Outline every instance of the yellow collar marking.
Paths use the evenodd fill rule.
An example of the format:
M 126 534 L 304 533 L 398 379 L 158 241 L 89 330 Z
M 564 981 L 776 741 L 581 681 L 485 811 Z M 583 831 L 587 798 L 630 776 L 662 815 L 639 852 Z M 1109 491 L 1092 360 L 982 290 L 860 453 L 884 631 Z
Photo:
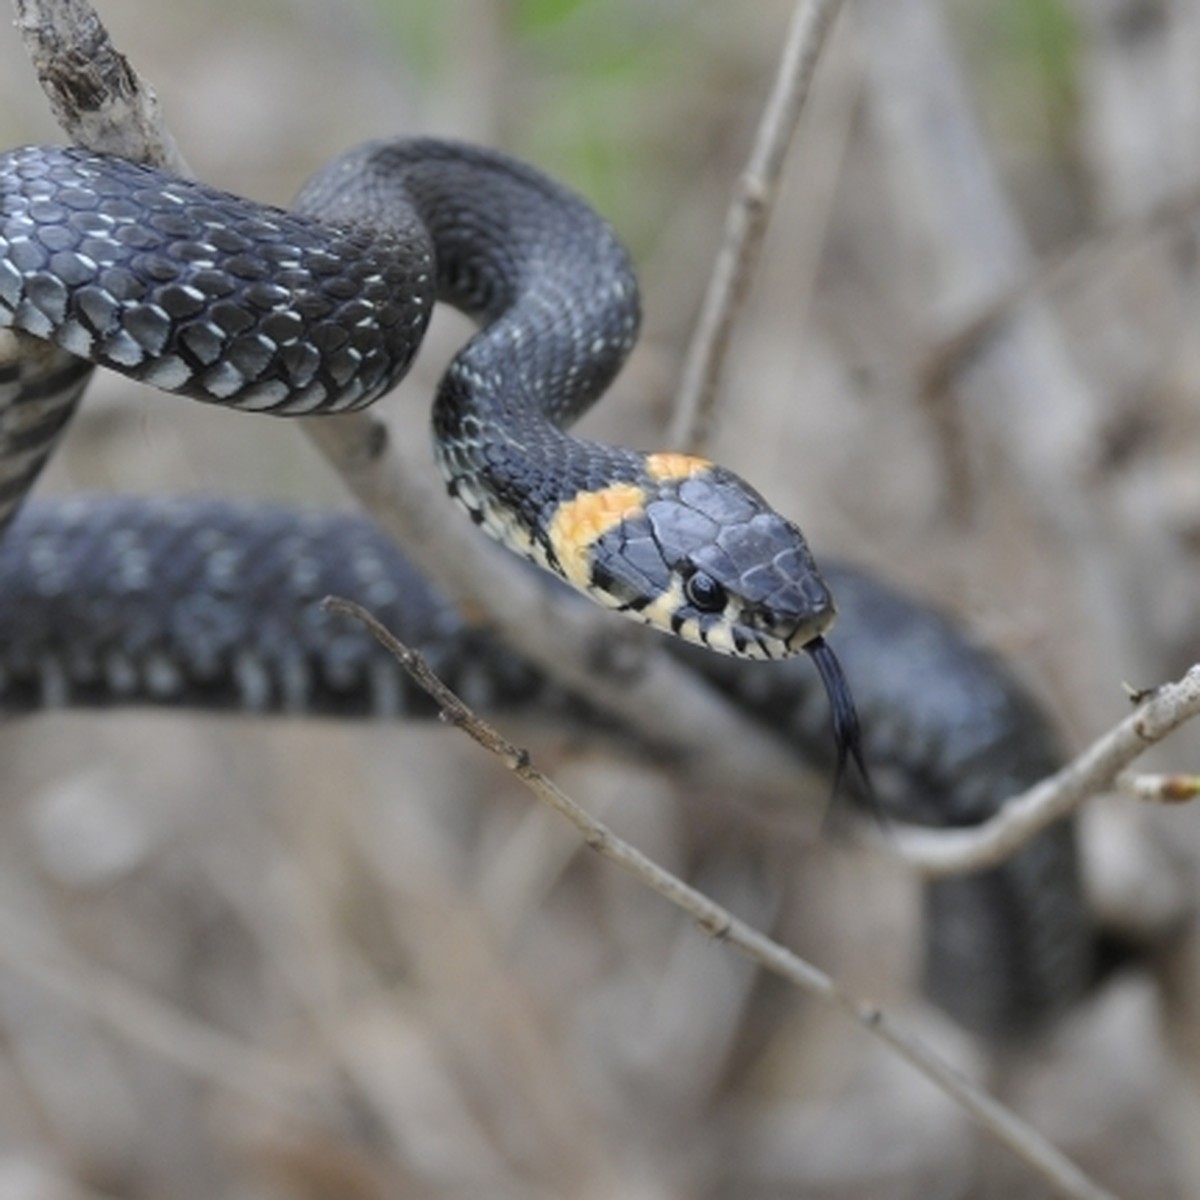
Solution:
M 645 460 L 646 470 L 649 476 L 656 481 L 662 482 L 689 478 L 711 468 L 713 464 L 705 458 L 677 452 L 667 451 L 647 455 Z
M 635 517 L 642 512 L 647 496 L 643 488 L 629 482 L 618 482 L 597 491 L 583 492 L 559 505 L 549 525 L 548 540 L 565 578 L 574 586 L 586 592 L 591 588 L 590 550 L 595 541 L 626 519 Z M 647 476 L 656 482 L 665 482 L 689 478 L 712 468 L 712 463 L 705 458 L 669 451 L 650 454 L 644 459 Z
M 635 484 L 619 482 L 597 491 L 583 492 L 559 505 L 549 525 L 548 534 L 549 543 L 566 579 L 579 590 L 588 591 L 591 585 L 590 548 L 596 540 L 628 518 L 640 514 L 645 500 L 645 490 Z

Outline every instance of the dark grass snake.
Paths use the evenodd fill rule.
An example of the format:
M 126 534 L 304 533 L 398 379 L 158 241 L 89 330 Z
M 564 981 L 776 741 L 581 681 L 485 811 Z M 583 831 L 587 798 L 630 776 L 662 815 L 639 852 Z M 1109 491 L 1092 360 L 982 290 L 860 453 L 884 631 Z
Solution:
M 76 405 L 94 361 L 168 390 L 246 410 L 292 415 L 362 407 L 390 389 L 410 365 L 436 298 L 463 308 L 482 324 L 445 373 L 434 407 L 435 450 L 450 493 L 490 534 L 601 603 L 676 634 L 669 645 L 799 751 L 839 772 L 846 754 L 862 752 L 879 781 L 879 804 L 902 819 L 940 826 L 976 823 L 1059 762 L 1045 719 L 1006 672 L 938 617 L 849 568 L 818 574 L 801 533 L 738 477 L 703 459 L 672 453 L 646 454 L 573 438 L 562 430 L 606 389 L 632 345 L 638 324 L 636 281 L 613 232 L 575 195 L 502 155 L 444 142 L 372 143 L 346 154 L 308 182 L 291 212 L 266 208 L 129 163 L 80 151 L 31 148 L 0 156 L 0 325 L 20 331 L 0 353 L 0 522 L 11 521 L 0 547 L 0 711 L 17 714 L 60 705 L 151 704 L 334 715 L 428 715 L 429 707 L 363 631 L 334 622 L 313 603 L 330 592 L 359 600 L 424 654 L 469 700 L 490 709 L 558 707 L 552 687 L 534 668 L 464 621 L 366 521 L 207 500 L 139 502 L 102 497 L 18 508 Z M 1033 1031 L 1084 993 L 1095 975 L 1098 937 L 1081 897 L 1073 826 L 1066 822 L 1042 834 L 999 869 L 926 887 L 928 994 L 967 1027 L 996 1037 Z M 809 651 L 834 707 L 836 743 L 829 746 L 826 698 L 799 650 Z M 844 662 L 864 719 L 861 732 L 838 659 Z M 832 634 L 833 592 L 842 615 Z

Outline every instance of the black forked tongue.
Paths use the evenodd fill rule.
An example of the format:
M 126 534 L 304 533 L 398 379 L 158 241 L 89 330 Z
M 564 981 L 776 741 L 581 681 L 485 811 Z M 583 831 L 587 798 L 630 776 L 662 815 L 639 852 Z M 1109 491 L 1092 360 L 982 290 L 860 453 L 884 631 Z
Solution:
M 836 762 L 833 785 L 832 803 L 836 805 L 848 763 L 852 762 L 859 774 L 864 792 L 863 803 L 876 819 L 881 819 L 881 814 L 862 752 L 859 718 L 850 688 L 837 656 L 824 638 L 817 636 L 803 646 L 817 668 L 830 703 L 836 752 Z

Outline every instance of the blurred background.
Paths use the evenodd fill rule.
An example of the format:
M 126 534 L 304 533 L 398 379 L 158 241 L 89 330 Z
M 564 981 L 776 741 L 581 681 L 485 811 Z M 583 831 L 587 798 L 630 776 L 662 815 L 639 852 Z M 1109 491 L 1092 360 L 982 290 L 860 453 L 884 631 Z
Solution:
M 126 714 L 50 716 L 0 729 L 0 1199 L 444 1197 L 1039 1197 L 1039 1184 L 902 1064 L 841 1019 L 760 978 L 614 870 L 596 862 L 474 748 L 449 730 Z M 859 0 L 842 12 L 793 151 L 752 298 L 737 333 L 713 452 L 802 522 L 819 554 L 850 557 L 944 607 L 1015 665 L 1076 749 L 1125 714 L 1122 681 L 1144 687 L 1182 673 L 1200 647 L 1200 7 L 1188 0 Z M 336 151 L 371 136 L 420 131 L 489 143 L 529 159 L 583 191 L 628 240 L 644 283 L 645 331 L 634 359 L 585 429 L 636 446 L 661 444 L 683 351 L 793 7 L 782 0 L 205 0 L 106 0 L 98 7 L 117 44 L 156 90 L 185 156 L 206 181 L 279 204 Z M 737 819 L 738 798 L 684 794 L 667 771 L 557 731 L 525 729 L 522 738 L 565 787 L 637 845 L 909 1021 L 1123 1196 L 1200 1197 L 1200 965 L 1178 954 L 1159 973 L 1122 979 L 1032 1052 L 997 1056 L 952 1028 L 916 996 L 915 884 L 881 859 Z M 39 490 L 206 490 L 350 507 L 338 481 L 287 423 L 209 410 L 101 377 Z M 1088 816 L 1088 843 L 1099 874 L 1150 910 L 1194 895 L 1200 840 L 1197 812 L 1148 813 L 1111 799 Z M 14 33 L 0 28 L 0 142 L 60 140 Z M 397 439 L 424 446 L 430 390 L 465 326 L 443 313 L 413 375 L 384 406 Z M 1200 770 L 1194 726 L 1158 754 L 1159 765 Z M 1168 843 L 1172 875 L 1145 864 Z

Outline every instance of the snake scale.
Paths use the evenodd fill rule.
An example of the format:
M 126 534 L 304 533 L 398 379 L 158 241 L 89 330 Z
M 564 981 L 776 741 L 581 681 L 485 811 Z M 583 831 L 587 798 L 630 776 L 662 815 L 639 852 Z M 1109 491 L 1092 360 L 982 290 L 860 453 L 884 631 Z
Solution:
M 796 748 L 840 772 L 847 754 L 871 764 L 884 808 L 903 819 L 934 825 L 972 824 L 1058 763 L 1044 719 L 1000 665 L 971 647 L 947 622 L 855 571 L 818 572 L 801 532 L 736 475 L 699 457 L 611 448 L 564 431 L 607 387 L 633 344 L 638 324 L 637 283 L 617 237 L 580 199 L 527 166 L 498 154 L 445 141 L 371 142 L 334 161 L 303 188 L 292 212 L 269 208 L 111 157 L 35 146 L 0 156 L 0 325 L 10 329 L 0 373 L 0 639 L 0 710 L 16 715 L 54 706 L 138 703 L 326 715 L 429 715 L 428 707 L 363 631 L 332 623 L 313 603 L 330 592 L 358 599 L 428 657 L 469 700 L 495 710 L 560 708 L 561 695 L 531 666 L 464 621 L 366 521 L 207 500 L 140 502 L 103 497 L 20 507 L 97 363 L 174 392 L 246 410 L 296 416 L 361 407 L 387 392 L 408 368 L 437 299 L 466 310 L 482 326 L 448 367 L 433 407 L 434 448 L 450 494 L 486 532 L 603 605 L 672 633 L 671 648 Z M 967 1027 L 998 1037 L 1035 1030 L 1081 995 L 1094 977 L 1097 932 L 1081 898 L 1073 827 L 1061 823 L 995 870 L 926 887 L 928 993 Z M 828 746 L 826 696 L 833 701 L 835 744 Z M 842 661 L 866 719 L 860 729 Z M 835 593 L 842 615 L 832 634 Z

